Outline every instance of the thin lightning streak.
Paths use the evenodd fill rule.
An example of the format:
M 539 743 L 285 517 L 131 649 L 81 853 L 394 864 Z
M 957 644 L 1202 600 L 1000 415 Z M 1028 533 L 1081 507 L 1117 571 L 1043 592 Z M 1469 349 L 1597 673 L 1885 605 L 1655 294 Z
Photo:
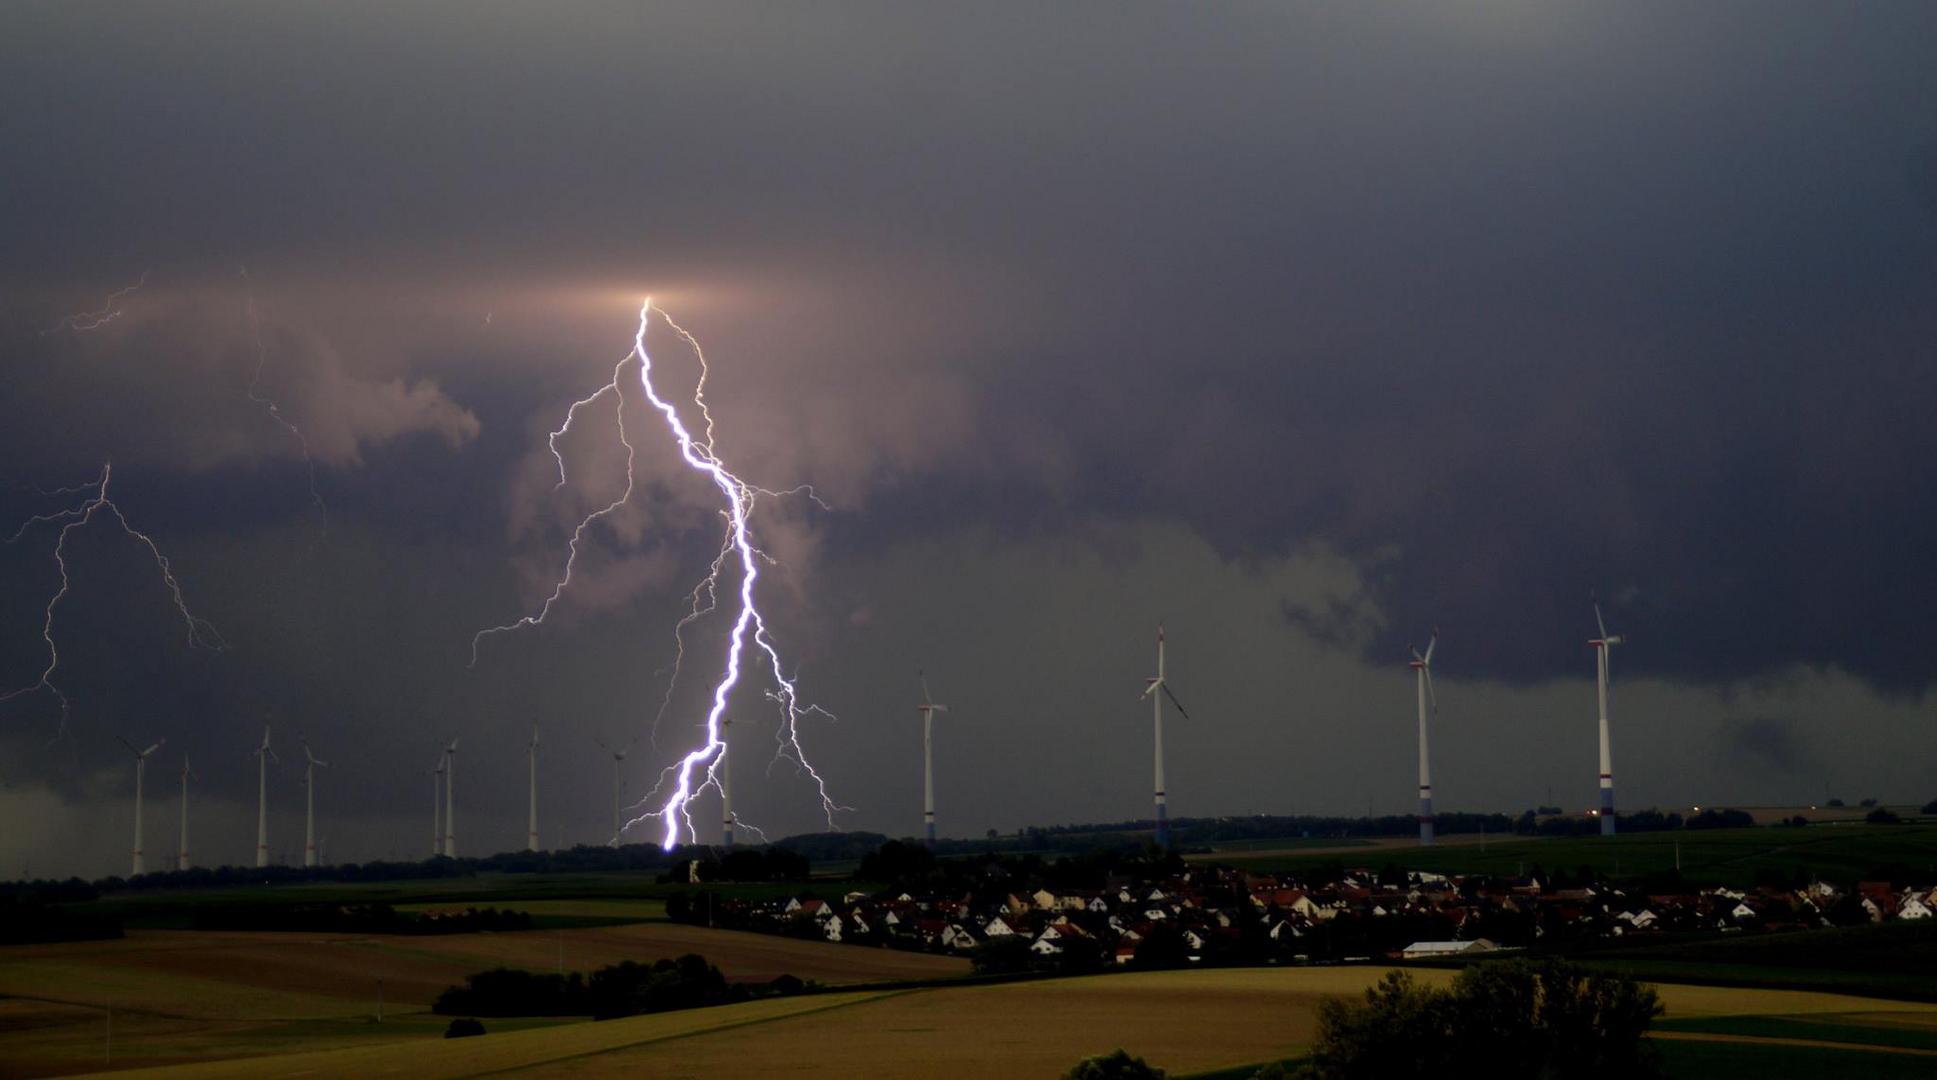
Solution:
M 628 502 L 635 487 L 634 474 L 635 451 L 625 427 L 624 400 L 618 389 L 618 382 L 629 355 L 616 363 L 611 380 L 592 394 L 575 402 L 568 411 L 565 424 L 549 436 L 549 443 L 560 470 L 559 487 L 565 483 L 565 464 L 556 440 L 567 431 L 578 410 L 608 393 L 615 394 L 618 437 L 626 452 L 626 484 L 620 495 L 604 506 L 585 516 L 575 528 L 568 546 L 568 555 L 562 574 L 537 613 L 521 617 L 512 623 L 487 628 L 476 633 L 472 642 L 470 666 L 476 667 L 480 642 L 488 636 L 541 625 L 572 582 L 583 541 L 589 529 L 598 521 L 614 512 Z
M 219 652 L 228 647 L 213 625 L 193 614 L 187 606 L 180 583 L 173 574 L 170 562 L 150 536 L 134 528 L 109 495 L 112 464 L 105 464 L 95 483 L 56 490 L 66 493 L 89 493 L 83 504 L 30 518 L 6 542 L 18 541 L 33 525 L 63 522 L 53 553 L 61 584 L 45 608 L 42 633 L 49 659 L 36 682 L 0 695 L 0 703 L 45 689 L 59 701 L 63 726 L 68 715 L 69 700 L 53 679 L 60 660 L 53 629 L 58 607 L 72 586 L 65 557 L 65 544 L 71 533 L 90 524 L 101 511 L 112 515 L 125 534 L 142 543 L 150 553 L 175 606 L 184 621 L 189 646 Z
M 50 336 L 64 330 L 83 332 L 95 330 L 119 318 L 124 310 L 117 306 L 119 301 L 143 287 L 149 272 L 145 269 L 136 282 L 109 294 L 98 310 L 78 313 L 65 317 L 53 326 L 40 332 L 41 337 Z
M 682 670 L 684 658 L 684 631 L 687 626 L 717 609 L 717 584 L 725 561 L 733 550 L 731 534 L 729 530 L 706 576 L 695 585 L 690 595 L 690 608 L 688 613 L 679 620 L 674 629 L 675 656 L 670 668 L 670 676 L 650 732 L 650 744 L 657 750 L 657 734 L 665 714 L 669 708 Z
M 245 391 L 250 402 L 263 407 L 268 417 L 294 437 L 298 444 L 305 469 L 311 501 L 319 516 L 322 530 L 327 536 L 329 522 L 328 509 L 317 487 L 315 464 L 307 438 L 299 426 L 284 416 L 278 403 L 273 399 L 258 393 L 266 361 L 266 352 L 253 291 L 246 294 L 246 307 L 256 352 L 256 362 L 251 381 Z M 240 274 L 246 279 L 248 271 L 243 267 Z
M 713 455 L 715 442 L 715 422 L 705 399 L 705 388 L 710 371 L 703 349 L 695 337 L 674 321 L 669 314 L 661 309 L 660 314 L 666 324 L 685 341 L 696 357 L 699 367 L 699 375 L 694 392 L 694 400 L 704 419 L 705 438 L 699 445 L 709 457 Z

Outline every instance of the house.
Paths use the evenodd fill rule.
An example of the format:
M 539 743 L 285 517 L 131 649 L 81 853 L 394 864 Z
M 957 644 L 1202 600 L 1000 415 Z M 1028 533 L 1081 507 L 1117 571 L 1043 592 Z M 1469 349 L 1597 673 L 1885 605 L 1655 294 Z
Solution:
M 1448 957 L 1495 950 L 1499 947 L 1485 938 L 1469 941 L 1427 941 L 1415 942 L 1405 947 L 1401 952 L 1401 956 L 1408 959 Z

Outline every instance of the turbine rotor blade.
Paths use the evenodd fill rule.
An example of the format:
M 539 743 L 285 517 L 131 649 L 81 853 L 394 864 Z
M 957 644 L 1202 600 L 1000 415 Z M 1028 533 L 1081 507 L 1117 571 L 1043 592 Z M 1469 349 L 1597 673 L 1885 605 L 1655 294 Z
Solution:
M 1430 667 L 1426 666 L 1422 669 L 1425 674 L 1425 680 L 1429 701 L 1435 717 L 1439 714 L 1436 698 L 1436 693 Z
M 1426 650 L 1422 658 L 1422 663 L 1429 667 L 1431 662 L 1436 645 L 1439 632 L 1437 627 L 1434 627 Z
M 1187 720 L 1191 719 L 1187 710 L 1181 703 L 1170 689 L 1167 684 L 1161 684 L 1164 695 L 1170 700 L 1177 709 L 1182 717 Z
M 1600 607 L 1597 601 L 1593 605 L 1598 628 L 1601 637 L 1604 641 L 1608 636 Z

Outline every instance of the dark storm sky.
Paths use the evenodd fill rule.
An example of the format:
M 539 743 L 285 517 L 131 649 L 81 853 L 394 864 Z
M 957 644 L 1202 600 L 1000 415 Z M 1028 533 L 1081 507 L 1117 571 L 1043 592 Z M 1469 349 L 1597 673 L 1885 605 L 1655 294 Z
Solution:
M 666 691 L 674 621 L 718 541 L 716 507 L 653 428 L 634 428 L 644 492 L 589 543 L 583 577 L 544 631 L 489 639 L 469 670 L 470 635 L 542 601 L 576 517 L 616 494 L 620 462 L 608 407 L 565 442 L 575 481 L 558 493 L 544 434 L 610 373 L 650 292 L 706 344 L 721 451 L 744 475 L 774 489 L 812 480 L 831 506 L 765 501 L 754 524 L 779 561 L 765 595 L 804 689 L 842 719 L 805 731 L 854 827 L 912 832 L 920 809 L 916 670 L 955 708 L 937 735 L 944 832 L 1147 814 L 1149 714 L 1135 702 L 1158 618 L 1171 625 L 1171 677 L 1196 720 L 1169 728 L 1174 813 L 1404 810 L 1414 781 L 1408 642 L 1443 626 L 1435 784 L 1454 809 L 1589 802 L 1594 762 L 1590 590 L 1633 643 L 1616 655 L 1616 772 L 1624 804 L 1931 797 L 1930 551 L 1937 550 L 1937 70 L 1928 4 L 928 5 L 107 5 L 59 2 L 0 12 L 0 521 L 23 521 L 112 457 L 119 505 L 169 553 L 191 605 L 233 644 L 216 656 L 191 650 L 141 554 L 103 528 L 69 541 L 75 585 L 54 626 L 73 712 L 64 731 L 46 694 L 0 704 L 0 806 L 51 825 L 0 843 L 0 873 L 120 869 L 130 780 L 113 735 L 171 740 L 149 782 L 196 760 L 208 861 L 246 857 L 254 732 L 267 718 L 336 763 L 319 796 L 338 858 L 421 854 L 423 779 L 441 736 L 466 740 L 458 797 L 472 852 L 520 842 L 524 731 L 539 722 L 545 840 L 602 841 L 610 786 L 592 739 L 643 736 Z M 809 786 L 771 756 L 773 717 L 751 683 L 735 710 L 742 812 L 780 835 L 817 827 Z M 0 683 L 34 682 L 54 534 L 41 528 L 0 551 Z M 635 797 L 690 735 L 725 627 L 702 623 L 664 724 L 626 779 Z M 328 522 L 312 508 L 297 444 L 246 392 L 261 360 L 259 387 L 308 437 Z M 692 353 L 654 332 L 669 388 L 691 394 Z M 300 830 L 294 768 L 277 772 L 279 839 Z M 146 275 L 95 331 L 58 325 Z M 173 804 L 153 804 L 150 851 L 175 827 Z

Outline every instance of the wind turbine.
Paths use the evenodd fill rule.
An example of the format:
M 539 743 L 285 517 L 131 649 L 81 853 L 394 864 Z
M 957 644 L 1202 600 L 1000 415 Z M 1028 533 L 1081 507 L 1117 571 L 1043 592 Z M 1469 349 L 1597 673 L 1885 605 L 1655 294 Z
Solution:
M 731 849 L 734 837 L 733 828 L 735 821 L 731 803 L 730 760 L 729 756 L 731 719 L 722 715 L 720 722 L 720 733 L 721 749 L 717 763 L 717 776 L 722 798 L 722 840 L 724 848 Z
M 317 864 L 317 851 L 314 828 L 314 769 L 318 766 L 328 767 L 328 763 L 314 757 L 305 738 L 302 744 L 306 762 L 305 780 L 306 796 L 306 821 L 305 868 L 314 868 Z
M 527 850 L 533 852 L 538 851 L 538 838 L 535 759 L 539 743 L 538 727 L 534 724 L 528 748 L 529 781 Z
M 444 844 L 442 825 L 443 794 L 442 779 L 446 772 L 445 756 L 441 751 L 436 766 L 431 772 L 433 779 L 433 857 L 442 856 Z
M 259 760 L 259 796 L 258 827 L 255 860 L 256 867 L 261 868 L 268 866 L 268 852 L 266 822 L 266 766 L 269 760 L 274 759 L 279 763 L 280 759 L 274 753 L 270 746 L 270 727 L 265 725 L 263 738 L 255 753 Z
M 1430 846 L 1434 840 L 1434 824 L 1430 768 L 1427 706 L 1430 698 L 1435 716 L 1437 712 L 1436 696 L 1433 687 L 1430 667 L 1439 631 L 1435 627 L 1427 647 L 1423 654 L 1415 647 L 1408 646 L 1413 658 L 1409 665 L 1415 671 L 1418 707 L 1419 825 L 1421 846 Z
M 949 711 L 947 706 L 933 702 L 923 673 L 921 683 L 924 702 L 918 707 L 923 723 L 924 766 L 924 823 L 926 843 L 931 850 L 936 842 L 932 756 L 932 721 L 935 713 Z
M 191 769 L 188 758 L 184 755 L 181 773 L 181 793 L 182 803 L 180 823 L 180 843 L 178 852 L 176 870 L 181 871 L 189 870 L 190 854 L 188 835 L 188 792 L 190 779 L 200 779 Z
M 1594 609 L 1600 636 L 1588 642 L 1596 651 L 1599 724 L 1599 740 L 1600 834 L 1611 837 L 1616 831 L 1616 823 L 1609 734 L 1608 701 L 1608 690 L 1611 671 L 1611 652 L 1614 646 L 1625 643 L 1625 637 L 1608 634 L 1597 600 Z
M 132 856 L 131 877 L 145 873 L 145 862 L 143 846 L 143 782 L 146 759 L 158 749 L 166 740 L 159 740 L 145 749 L 138 749 L 124 738 L 120 738 L 121 743 L 135 756 L 135 764 L 134 841 Z
M 613 756 L 612 834 L 610 844 L 616 847 L 620 840 L 620 817 L 622 778 L 622 764 L 637 738 L 615 749 L 601 740 L 595 740 L 601 748 Z
M 444 828 L 444 856 L 455 858 L 454 803 L 453 795 L 455 764 L 457 754 L 458 738 L 453 737 L 445 749 L 446 774 L 444 783 L 445 803 Z
M 1188 713 L 1170 689 L 1164 674 L 1165 635 L 1161 623 L 1157 635 L 1158 669 L 1157 675 L 1146 680 L 1146 687 L 1141 696 L 1152 700 L 1154 733 L 1154 795 L 1156 819 L 1155 843 L 1161 848 L 1167 848 L 1169 844 L 1163 750 L 1163 720 L 1162 699 L 1168 697 L 1184 719 L 1189 720 Z

